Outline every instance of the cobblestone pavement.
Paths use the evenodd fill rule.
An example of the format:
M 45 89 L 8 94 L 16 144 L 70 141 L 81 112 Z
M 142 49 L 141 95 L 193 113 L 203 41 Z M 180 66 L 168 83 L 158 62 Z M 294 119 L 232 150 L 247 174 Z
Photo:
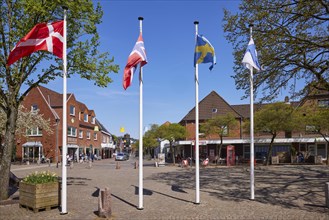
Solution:
M 13 204 L 0 205 L 0 219 L 100 219 L 97 215 L 99 190 L 108 187 L 112 195 L 112 219 L 168 219 L 172 220 L 185 219 L 310 219 L 320 219 L 329 220 L 329 209 L 325 207 L 325 194 L 324 189 L 325 183 L 329 181 L 329 166 L 294 166 L 286 165 L 265 167 L 261 166 L 255 166 L 255 199 L 250 201 L 250 178 L 249 167 L 245 166 L 228 167 L 220 166 L 210 166 L 200 170 L 200 204 L 195 204 L 195 168 L 185 168 L 169 165 L 162 167 L 154 167 L 152 161 L 144 161 L 144 194 L 143 198 L 144 204 L 144 210 L 138 210 L 138 169 L 134 169 L 134 159 L 120 163 L 121 168 L 116 170 L 116 162 L 112 159 L 99 160 L 92 163 L 92 168 L 88 168 L 88 164 L 74 164 L 73 169 L 67 168 L 67 211 L 67 215 L 61 215 L 58 208 L 45 211 L 34 212 L 19 207 L 18 201 L 19 194 L 17 190 L 11 197 L 11 201 L 17 201 Z M 49 168 L 47 165 L 12 165 L 12 172 L 20 178 L 36 170 L 40 171 L 49 170 L 61 174 L 62 168 L 52 164 Z

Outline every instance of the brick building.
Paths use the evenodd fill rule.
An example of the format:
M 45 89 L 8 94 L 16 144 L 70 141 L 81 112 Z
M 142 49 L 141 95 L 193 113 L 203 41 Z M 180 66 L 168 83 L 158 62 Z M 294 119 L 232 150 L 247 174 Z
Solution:
M 237 128 L 229 130 L 223 139 L 223 147 L 221 153 L 221 158 L 226 158 L 227 154 L 227 146 L 234 145 L 235 149 L 235 155 L 246 160 L 250 158 L 250 137 L 248 132 L 243 131 L 243 123 L 250 118 L 250 104 L 235 105 L 231 105 L 227 102 L 219 95 L 213 91 L 199 102 L 199 123 L 201 124 L 210 119 L 216 116 L 223 115 L 230 113 L 234 115 L 238 123 Z M 282 155 L 286 155 L 281 162 L 291 162 L 290 154 L 292 150 L 303 152 L 309 156 L 313 156 L 314 159 L 316 155 L 321 156 L 323 161 L 327 159 L 328 144 L 321 135 L 306 131 L 304 132 L 280 132 L 275 140 L 272 154 L 273 156 Z M 185 140 L 176 142 L 176 146 L 175 153 L 187 157 L 191 157 L 195 158 L 195 150 L 194 146 L 195 134 L 195 108 L 194 106 L 179 123 L 187 128 L 188 136 Z M 329 108 L 329 92 L 314 92 L 298 102 L 290 102 L 287 98 L 285 102 L 295 107 L 307 105 L 317 105 L 322 107 Z M 216 157 L 216 148 L 220 143 L 219 136 L 214 134 L 206 137 L 200 136 L 200 157 L 208 157 L 212 159 Z M 256 160 L 261 161 L 267 151 L 271 140 L 269 135 L 264 133 L 254 133 L 255 141 L 254 147 Z M 255 104 L 254 108 L 256 112 L 262 105 L 259 104 Z
M 43 156 L 49 158 L 56 162 L 61 161 L 62 149 L 62 120 L 63 106 L 62 102 L 63 98 L 62 94 L 56 92 L 41 86 L 38 86 L 30 91 L 25 98 L 22 104 L 27 109 L 31 109 L 31 111 L 39 110 L 39 114 L 42 114 L 44 118 L 49 120 L 53 132 L 50 134 L 41 130 L 40 128 L 34 128 L 27 131 L 26 136 L 17 137 L 16 157 L 19 159 L 25 159 L 37 161 Z M 114 147 L 111 134 L 106 129 L 96 118 L 94 110 L 89 109 L 85 104 L 78 101 L 73 94 L 67 94 L 67 151 L 70 156 L 77 160 L 80 154 L 90 155 L 92 154 L 98 157 L 106 158 L 111 157 Z

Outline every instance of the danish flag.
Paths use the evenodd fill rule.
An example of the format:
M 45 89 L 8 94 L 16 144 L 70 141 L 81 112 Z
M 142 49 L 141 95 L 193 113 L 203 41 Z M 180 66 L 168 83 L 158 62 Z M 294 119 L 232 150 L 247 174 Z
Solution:
M 63 21 L 57 21 L 52 23 L 42 23 L 35 25 L 31 31 L 24 37 L 19 41 L 15 47 L 10 53 L 7 62 L 8 66 L 14 63 L 21 58 L 27 56 L 36 51 L 42 50 L 51 52 L 58 57 L 62 59 L 63 57 L 63 44 L 64 40 L 63 33 Z

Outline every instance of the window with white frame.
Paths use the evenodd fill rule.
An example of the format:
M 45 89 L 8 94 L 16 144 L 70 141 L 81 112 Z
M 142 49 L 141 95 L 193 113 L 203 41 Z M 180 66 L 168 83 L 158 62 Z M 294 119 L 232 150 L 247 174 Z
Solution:
M 106 142 L 107 138 L 106 135 L 102 135 L 102 143 L 108 143 Z
M 86 131 L 86 135 L 87 139 L 90 139 L 90 131 Z
M 318 100 L 318 106 L 324 108 L 328 108 L 329 106 L 329 99 L 324 99 L 326 100 Z
M 79 138 L 83 138 L 83 130 L 79 130 Z
M 222 132 L 223 130 L 222 134 L 225 136 L 229 135 L 228 134 L 228 127 L 226 126 L 222 126 Z
M 68 126 L 67 131 L 67 135 L 72 137 L 76 137 L 77 135 L 77 129 L 74 127 Z
M 315 133 L 316 131 L 316 127 L 312 125 L 306 125 L 305 130 L 307 133 Z
M 88 122 L 88 114 L 84 114 L 84 121 L 87 122 Z
M 42 136 L 42 129 L 38 127 L 34 127 L 36 128 L 27 129 L 26 131 L 26 135 L 29 136 Z
M 75 107 L 72 105 L 70 105 L 70 115 L 75 115 Z
M 94 132 L 94 140 L 97 140 L 97 132 Z
M 94 124 L 95 124 L 95 116 L 92 116 L 91 119 L 91 123 Z

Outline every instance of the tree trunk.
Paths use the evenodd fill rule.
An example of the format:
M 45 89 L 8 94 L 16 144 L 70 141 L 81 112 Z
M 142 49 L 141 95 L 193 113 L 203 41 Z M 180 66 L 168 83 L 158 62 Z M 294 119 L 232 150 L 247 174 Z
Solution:
M 276 136 L 276 133 L 274 133 L 272 137 L 271 141 L 267 155 L 266 162 L 266 166 L 268 166 L 271 160 L 272 156 L 272 151 L 274 140 Z
M 170 142 L 170 150 L 172 158 L 173 165 L 175 165 L 175 154 L 172 144 L 171 140 Z
M 10 174 L 11 160 L 14 147 L 15 143 L 15 137 L 16 123 L 18 112 L 18 108 L 16 108 L 12 106 L 11 105 L 8 109 L 5 136 L 4 145 L 1 144 L 0 157 L 0 177 L 1 175 L 0 182 L 0 200 L 3 200 L 8 199 L 9 195 L 9 180 Z
M 221 141 L 219 146 L 219 150 L 218 154 L 219 158 L 221 158 L 221 154 L 223 143 L 223 137 L 221 134 L 220 139 Z

